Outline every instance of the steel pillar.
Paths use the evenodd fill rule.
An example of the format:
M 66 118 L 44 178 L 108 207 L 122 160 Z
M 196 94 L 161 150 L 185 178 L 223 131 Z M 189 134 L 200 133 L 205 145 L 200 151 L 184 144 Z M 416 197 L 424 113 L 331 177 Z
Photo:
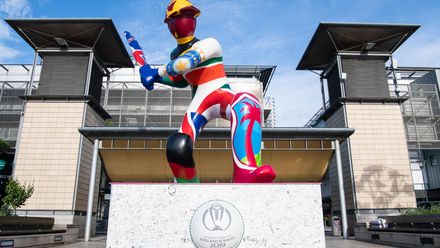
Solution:
M 343 178 L 342 167 L 341 157 L 340 150 L 340 145 L 339 140 L 335 140 L 334 143 L 335 147 L 335 151 L 337 170 L 338 179 L 339 187 L 340 200 L 341 210 L 341 217 L 342 223 L 343 237 L 344 239 L 348 239 L 348 230 L 347 217 L 346 208 L 345 195 Z
M 94 141 L 94 145 L 92 161 L 92 166 L 90 174 L 89 189 L 88 197 L 87 210 L 86 223 L 84 239 L 87 243 L 90 239 L 91 231 L 91 226 L 93 211 L 93 202 L 95 186 L 96 172 L 96 171 L 98 159 L 99 139 L 95 139 Z

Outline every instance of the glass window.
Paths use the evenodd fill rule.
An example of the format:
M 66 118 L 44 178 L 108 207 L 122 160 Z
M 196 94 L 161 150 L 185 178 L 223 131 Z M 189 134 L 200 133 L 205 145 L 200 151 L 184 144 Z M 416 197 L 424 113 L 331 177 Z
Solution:
M 430 155 L 429 158 L 430 158 L 431 166 L 437 166 L 438 164 L 437 158 L 433 155 Z

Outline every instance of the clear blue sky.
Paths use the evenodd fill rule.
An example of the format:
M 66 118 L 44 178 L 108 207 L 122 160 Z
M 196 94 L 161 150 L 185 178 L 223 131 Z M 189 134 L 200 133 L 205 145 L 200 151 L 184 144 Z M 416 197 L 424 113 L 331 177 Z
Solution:
M 315 75 L 309 72 L 295 71 L 296 66 L 317 26 L 321 21 L 332 22 L 367 22 L 421 24 L 423 26 L 395 53 L 399 66 L 440 66 L 440 1 L 434 0 L 417 1 L 413 0 L 274 0 L 192 0 L 194 4 L 201 9 L 202 13 L 198 20 L 197 36 L 201 38 L 214 37 L 222 44 L 225 63 L 230 64 L 274 65 L 278 67 L 267 95 L 276 97 L 277 121 L 278 126 L 303 126 L 319 107 L 321 103 L 319 81 Z M 33 17 L 63 18 L 84 17 L 111 17 L 121 35 L 124 30 L 130 31 L 137 37 L 150 63 L 166 63 L 169 52 L 175 47 L 175 42 L 169 33 L 163 21 L 165 9 L 169 1 L 165 0 L 124 1 L 108 0 L 74 0 L 70 1 L 52 0 L 0 0 L 0 17 L 20 18 Z M 0 22 L 0 63 L 31 63 L 33 50 L 4 23 Z

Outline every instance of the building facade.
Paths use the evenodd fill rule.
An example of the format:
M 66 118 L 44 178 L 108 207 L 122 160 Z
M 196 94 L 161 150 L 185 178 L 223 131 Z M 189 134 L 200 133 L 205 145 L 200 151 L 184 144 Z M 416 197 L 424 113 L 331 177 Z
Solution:
M 408 150 L 412 178 L 417 201 L 419 203 L 440 201 L 439 189 L 440 191 L 440 167 L 438 167 L 440 146 L 439 121 L 440 103 L 439 92 L 440 68 L 416 67 L 398 67 L 394 69 L 390 67 L 386 67 L 390 97 L 405 97 L 406 99 L 400 106 L 401 116 L 403 120 L 405 134 Z M 319 127 L 325 123 L 319 118 L 324 112 L 322 107 L 305 126 Z M 323 192 L 324 199 L 329 199 L 331 194 L 327 186 Z M 328 177 L 324 183 L 328 185 Z
M 420 130 L 410 126 L 412 122 L 420 123 L 412 117 L 404 118 L 415 110 L 410 108 L 415 96 L 407 78 L 398 78 L 397 66 L 392 55 L 420 26 L 412 25 L 373 24 L 351 23 L 320 23 L 297 68 L 318 71 L 321 82 L 323 108 L 311 118 L 306 127 L 350 127 L 357 131 L 341 146 L 344 181 L 345 198 L 350 230 L 359 222 L 368 223 L 379 216 L 400 214 L 410 208 L 416 207 L 416 195 L 413 182 L 414 173 L 413 166 L 409 159 L 411 144 L 407 142 L 408 132 L 415 134 Z M 336 175 L 336 165 L 334 160 L 324 183 L 323 196 L 326 208 L 326 213 L 339 216 L 341 212 L 339 185 Z M 427 97 L 422 89 L 419 93 L 422 99 Z M 406 80 L 407 84 L 402 86 L 400 80 Z M 424 108 L 424 104 L 420 103 L 419 107 Z M 402 115 L 402 109 L 408 112 Z M 388 69 L 385 64 L 392 64 Z M 427 102 L 426 98 L 418 101 Z
M 440 201 L 440 169 L 438 165 L 440 146 L 440 104 L 439 91 L 440 69 L 436 68 L 406 67 L 396 68 L 394 74 L 389 66 L 387 69 L 389 77 L 390 89 L 391 96 L 398 94 L 406 97 L 407 99 L 401 106 L 401 112 L 405 127 L 406 138 L 410 160 L 414 188 L 418 202 L 436 201 Z

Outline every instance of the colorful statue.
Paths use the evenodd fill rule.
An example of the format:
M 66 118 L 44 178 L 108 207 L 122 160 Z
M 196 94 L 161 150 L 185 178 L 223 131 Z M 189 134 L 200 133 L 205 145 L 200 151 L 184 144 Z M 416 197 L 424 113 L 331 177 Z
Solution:
M 162 67 L 152 69 L 145 61 L 142 51 L 133 36 L 126 31 L 126 36 L 131 47 L 135 58 L 142 65 L 140 72 L 142 84 L 149 90 L 153 90 L 155 82 L 175 87 L 187 87 L 188 85 L 192 88 L 193 98 L 183 119 L 179 132 L 175 133 L 169 137 L 166 150 L 168 162 L 177 182 L 199 182 L 195 168 L 193 156 L 193 145 L 199 134 L 208 121 L 217 118 L 223 118 L 231 121 L 232 146 L 234 167 L 233 182 L 238 183 L 255 183 L 272 182 L 276 176 L 274 169 L 268 165 L 262 165 L 261 152 L 262 108 L 256 97 L 248 93 L 242 92 L 237 93 L 232 90 L 227 81 L 222 60 L 222 49 L 217 40 L 210 38 L 200 40 L 194 37 L 196 25 L 196 18 L 200 15 L 200 11 L 187 0 L 173 0 L 167 8 L 165 22 L 178 44 L 170 55 L 171 61 Z

